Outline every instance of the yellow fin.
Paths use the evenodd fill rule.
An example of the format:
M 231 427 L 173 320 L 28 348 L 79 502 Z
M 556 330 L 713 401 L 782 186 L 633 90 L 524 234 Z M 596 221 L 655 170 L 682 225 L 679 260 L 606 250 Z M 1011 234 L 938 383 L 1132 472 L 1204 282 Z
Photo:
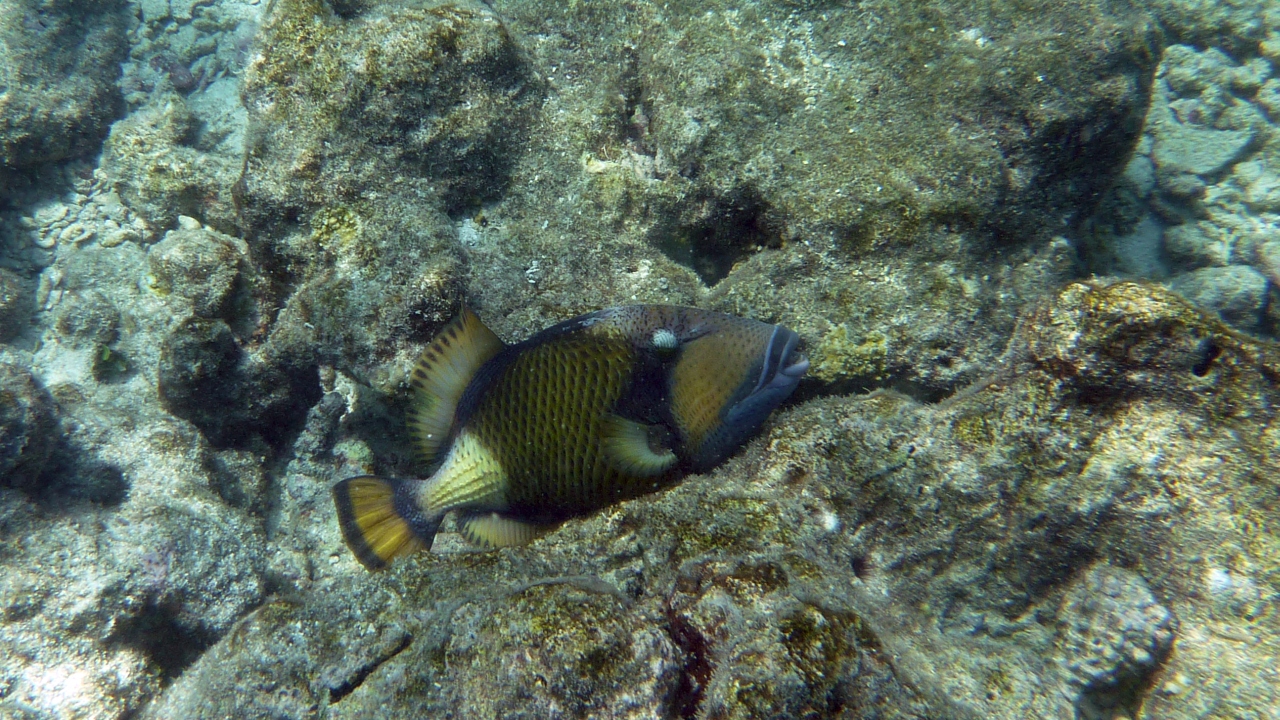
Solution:
M 434 461 L 451 429 L 459 400 L 479 368 L 503 348 L 501 340 L 485 326 L 474 312 L 464 306 L 456 318 L 441 330 L 421 355 L 411 375 L 415 398 L 407 414 L 409 429 L 418 450 L 427 462 Z
M 394 558 L 410 554 L 429 547 L 441 517 L 428 518 L 421 513 L 412 499 L 407 484 L 371 476 L 359 476 L 346 479 L 334 486 L 333 495 L 341 530 L 347 545 L 362 564 L 370 570 L 381 570 Z
M 610 413 L 605 419 L 601 427 L 603 449 L 611 464 L 620 471 L 633 476 L 650 477 L 659 475 L 673 467 L 679 459 L 670 448 L 655 451 L 651 438 L 651 427 Z
M 459 526 L 462 533 L 470 543 L 487 548 L 496 548 L 527 544 L 555 527 L 525 522 L 500 515 L 496 513 L 470 514 L 459 519 Z
M 496 456 L 470 431 L 464 429 L 455 438 L 436 473 L 427 482 L 423 497 L 426 506 L 433 512 L 443 513 L 450 510 L 483 507 L 487 509 L 500 509 L 504 506 L 508 477 Z

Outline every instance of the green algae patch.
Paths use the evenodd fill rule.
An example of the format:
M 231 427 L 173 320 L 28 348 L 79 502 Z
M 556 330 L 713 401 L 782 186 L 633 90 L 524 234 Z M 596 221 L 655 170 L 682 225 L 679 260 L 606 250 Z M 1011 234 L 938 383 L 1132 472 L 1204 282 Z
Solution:
M 117 382 L 127 376 L 131 368 L 128 358 L 121 352 L 104 344 L 96 348 L 93 354 L 92 373 L 96 381 L 107 383 Z
M 851 338 L 848 324 L 841 324 L 825 335 L 812 353 L 812 374 L 820 380 L 831 382 L 854 379 L 870 382 L 881 380 L 885 377 L 886 360 L 888 355 L 888 337 L 882 333 L 873 331 L 860 338 Z
M 310 222 L 311 231 L 310 240 L 320 247 L 329 252 L 340 255 L 349 255 L 356 251 L 363 225 L 359 216 L 349 208 L 341 206 L 325 206 L 316 211 Z
M 620 622 L 617 603 L 611 598 L 587 599 L 587 595 L 563 586 L 539 586 L 523 591 L 517 608 L 527 617 L 527 623 L 512 640 L 533 647 L 555 647 L 558 654 L 571 659 L 580 674 L 598 679 L 613 677 L 631 655 L 626 646 L 606 634 L 608 628 Z
M 252 70 L 257 82 L 287 90 L 290 96 L 323 104 L 337 100 L 333 91 L 346 72 L 339 45 L 342 29 L 340 19 L 333 14 L 328 4 L 319 0 L 280 0 L 272 6 L 270 19 L 263 29 L 268 45 L 262 55 L 254 61 Z M 297 107 L 290 103 L 271 109 L 276 117 L 284 118 Z
M 1179 296 L 1159 286 L 1132 282 L 1108 284 L 1075 283 L 1060 291 L 1057 303 L 1033 311 L 1023 323 L 1027 356 L 1051 377 L 1070 383 L 1087 398 L 1098 403 L 1133 396 L 1163 396 L 1186 407 L 1207 411 L 1220 423 L 1256 422 L 1256 416 L 1248 410 L 1274 389 L 1280 377 L 1280 361 L 1273 346 L 1255 342 L 1213 318 Z
M 675 530 L 680 541 L 679 553 L 683 557 L 693 557 L 705 552 L 716 551 L 740 551 L 773 543 L 784 545 L 789 544 L 793 533 L 785 524 L 785 519 L 778 514 L 776 502 L 767 499 L 736 496 L 722 496 L 709 499 L 703 512 L 696 516 L 676 518 Z
M 988 412 L 971 412 L 959 416 L 953 421 L 952 430 L 956 438 L 962 442 L 975 445 L 990 445 L 994 443 L 999 430 L 994 417 Z
M 879 645 L 874 635 L 862 619 L 853 614 L 837 612 L 808 604 L 804 604 L 779 619 L 778 628 L 791 665 L 802 675 L 814 695 L 821 695 L 833 687 L 855 659 L 860 648 L 878 649 Z

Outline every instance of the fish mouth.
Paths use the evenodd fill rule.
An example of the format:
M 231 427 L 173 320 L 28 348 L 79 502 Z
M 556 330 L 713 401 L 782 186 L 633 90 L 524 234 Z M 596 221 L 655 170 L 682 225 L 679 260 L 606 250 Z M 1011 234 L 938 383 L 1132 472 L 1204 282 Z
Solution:
M 802 376 L 810 367 L 810 360 L 798 351 L 798 346 L 800 342 L 800 337 L 797 333 L 787 330 L 788 337 L 781 355 L 778 373 L 794 380 Z
M 799 335 L 779 325 L 775 325 L 765 349 L 764 358 L 760 377 L 753 392 L 757 392 L 765 388 L 782 388 L 794 385 L 810 366 L 809 360 L 797 352 L 800 339 Z
M 797 379 L 806 373 L 810 366 L 810 362 L 805 356 L 800 356 L 797 361 L 782 368 L 780 373 L 788 377 Z

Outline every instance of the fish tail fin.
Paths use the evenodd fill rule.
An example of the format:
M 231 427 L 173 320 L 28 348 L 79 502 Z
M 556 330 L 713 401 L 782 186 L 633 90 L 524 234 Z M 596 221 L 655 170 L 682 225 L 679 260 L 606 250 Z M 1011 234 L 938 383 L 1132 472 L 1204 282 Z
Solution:
M 444 514 L 428 515 L 421 511 L 414 497 L 417 481 L 390 480 L 373 476 L 358 476 L 343 480 L 333 487 L 333 496 L 343 537 L 356 558 L 369 570 L 381 570 L 395 558 L 429 548 Z

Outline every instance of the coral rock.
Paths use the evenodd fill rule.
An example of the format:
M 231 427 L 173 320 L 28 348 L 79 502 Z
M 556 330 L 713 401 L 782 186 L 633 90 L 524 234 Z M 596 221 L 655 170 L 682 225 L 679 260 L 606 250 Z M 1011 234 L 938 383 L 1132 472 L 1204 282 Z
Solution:
M 58 435 L 53 401 L 49 394 L 29 372 L 20 367 L 7 362 L 0 362 L 0 485 L 14 486 L 26 489 L 34 489 L 47 462 L 50 458 Z
M 245 262 L 247 252 L 243 242 L 217 232 L 205 229 L 196 222 L 196 228 L 171 231 L 159 242 L 149 249 L 147 257 L 154 291 L 165 296 L 172 295 L 185 298 L 191 302 L 192 310 L 199 317 L 220 317 L 225 313 L 241 274 L 241 265 Z

